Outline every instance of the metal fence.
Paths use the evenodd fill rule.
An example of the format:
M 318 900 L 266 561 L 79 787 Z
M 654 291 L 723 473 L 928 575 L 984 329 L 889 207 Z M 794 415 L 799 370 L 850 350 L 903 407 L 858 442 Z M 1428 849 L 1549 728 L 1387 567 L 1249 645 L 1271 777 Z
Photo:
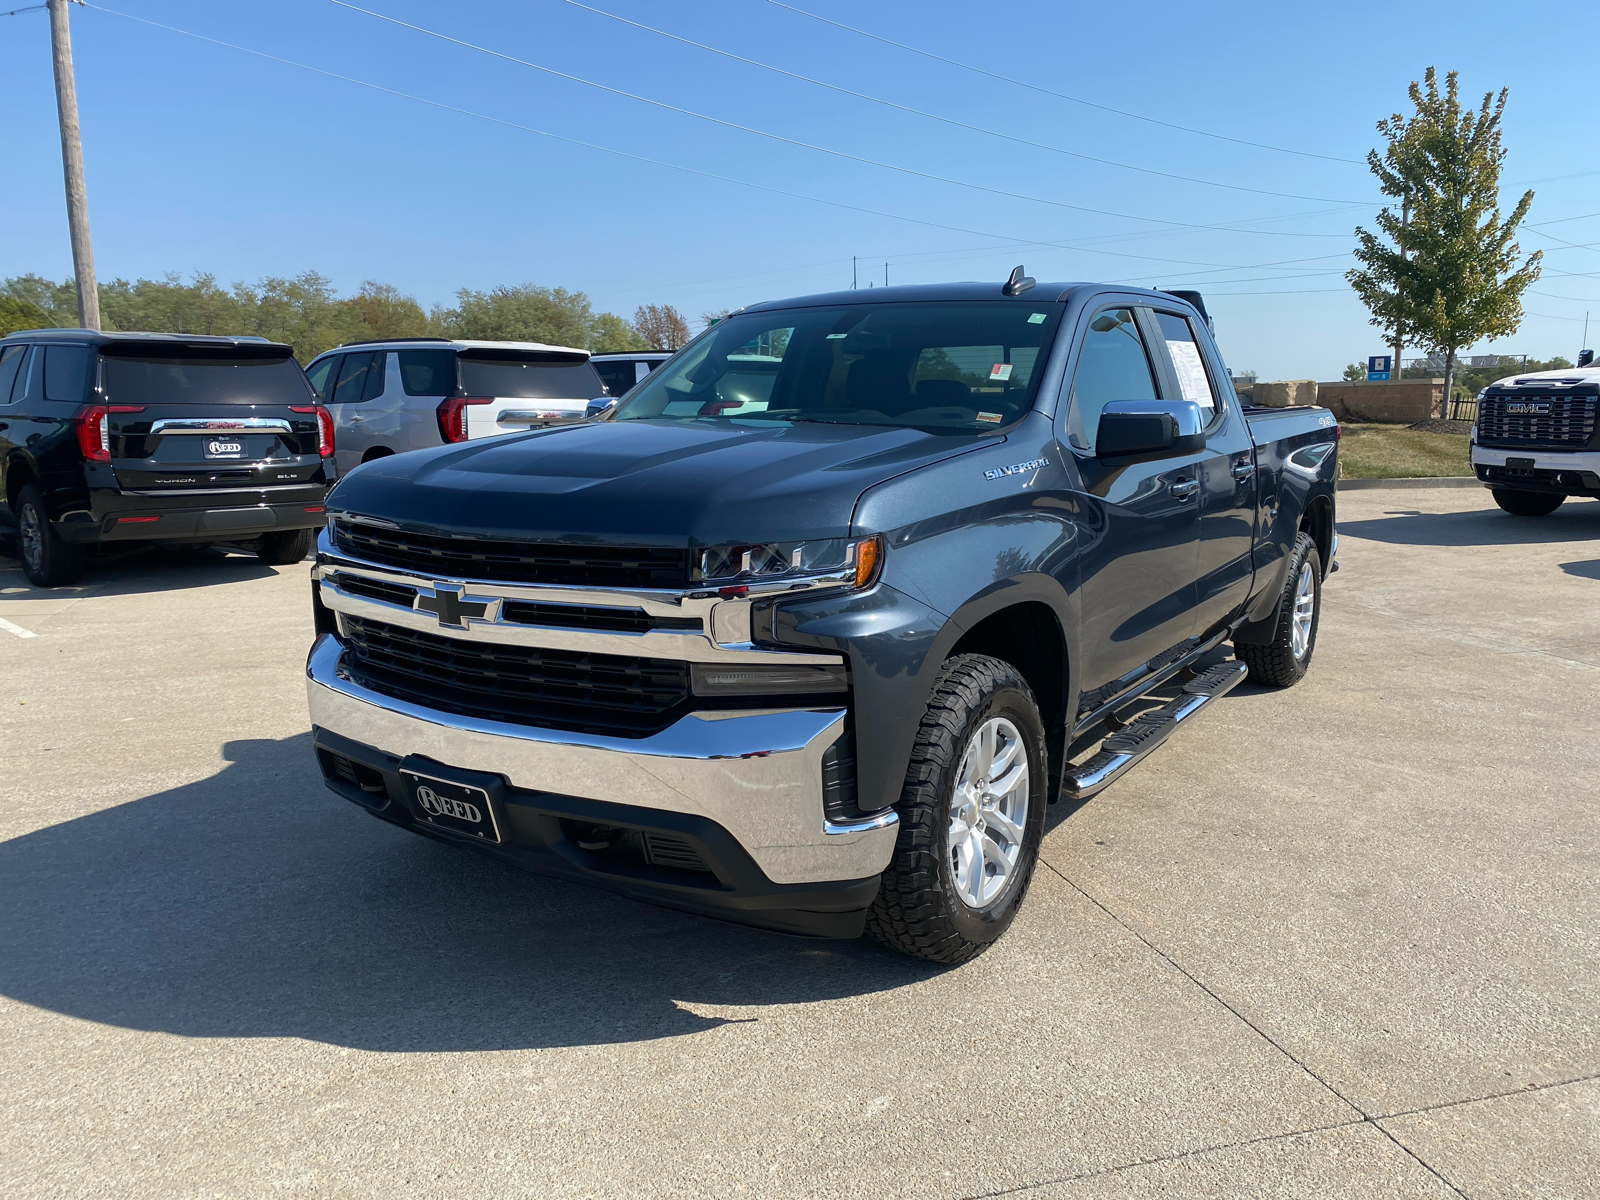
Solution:
M 1478 417 L 1479 401 L 1475 398 L 1456 398 L 1449 404 L 1449 418 L 1455 420 L 1461 420 L 1476 421 Z

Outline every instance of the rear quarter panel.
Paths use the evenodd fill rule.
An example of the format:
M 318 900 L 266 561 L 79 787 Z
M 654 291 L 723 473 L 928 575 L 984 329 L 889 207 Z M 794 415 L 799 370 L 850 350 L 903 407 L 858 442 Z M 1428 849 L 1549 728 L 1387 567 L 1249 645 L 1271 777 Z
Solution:
M 1328 526 L 1331 531 L 1335 509 L 1337 468 L 1337 421 L 1327 409 L 1308 407 L 1287 409 L 1245 409 L 1245 413 L 1256 449 L 1258 492 L 1258 537 L 1253 554 L 1255 577 L 1252 598 L 1247 607 L 1247 619 L 1254 621 L 1271 617 L 1284 586 L 1288 561 L 1303 519 L 1316 503 L 1328 505 Z M 1327 567 L 1327 547 L 1323 547 L 1324 571 Z

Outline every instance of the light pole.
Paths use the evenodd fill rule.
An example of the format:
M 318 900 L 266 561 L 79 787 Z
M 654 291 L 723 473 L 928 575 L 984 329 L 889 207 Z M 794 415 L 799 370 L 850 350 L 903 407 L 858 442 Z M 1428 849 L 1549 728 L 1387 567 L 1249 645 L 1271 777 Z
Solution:
M 101 323 L 89 223 L 68 13 L 69 0 L 46 0 L 51 22 L 54 73 L 61 136 L 69 227 L 79 301 L 80 326 L 99 331 Z

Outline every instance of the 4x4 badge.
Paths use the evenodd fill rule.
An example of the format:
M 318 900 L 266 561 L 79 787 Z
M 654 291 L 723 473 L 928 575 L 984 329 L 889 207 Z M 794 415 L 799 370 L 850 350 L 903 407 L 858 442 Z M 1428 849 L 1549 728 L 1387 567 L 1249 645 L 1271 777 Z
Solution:
M 465 598 L 463 586 L 448 584 L 435 584 L 431 594 L 420 591 L 414 602 L 414 610 L 436 615 L 441 626 L 465 629 L 469 618 L 484 619 L 497 600 L 490 598 Z

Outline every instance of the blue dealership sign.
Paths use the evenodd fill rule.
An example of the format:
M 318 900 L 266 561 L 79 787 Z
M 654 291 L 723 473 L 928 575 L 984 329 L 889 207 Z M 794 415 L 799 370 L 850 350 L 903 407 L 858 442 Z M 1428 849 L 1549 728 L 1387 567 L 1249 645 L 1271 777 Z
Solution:
M 1392 357 L 1384 354 L 1383 356 L 1370 356 L 1368 360 L 1368 368 L 1367 375 L 1368 381 L 1388 381 L 1391 377 Z

